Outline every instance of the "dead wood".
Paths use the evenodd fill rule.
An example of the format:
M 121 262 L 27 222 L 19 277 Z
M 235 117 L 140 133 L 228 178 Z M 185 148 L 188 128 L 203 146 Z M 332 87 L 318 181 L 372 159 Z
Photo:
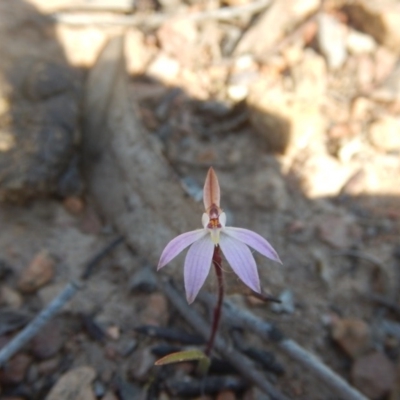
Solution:
M 123 52 L 123 37 L 118 37 L 111 40 L 102 53 L 96 65 L 90 73 L 86 89 L 84 106 L 85 110 L 83 149 L 84 153 L 84 169 L 87 179 L 90 194 L 107 220 L 124 236 L 131 247 L 150 262 L 156 264 L 165 245 L 178 234 L 196 228 L 196 223 L 200 224 L 201 208 L 186 195 L 179 180 L 161 153 L 155 142 L 142 126 L 137 115 L 134 96 L 130 98 L 128 77 L 125 68 Z

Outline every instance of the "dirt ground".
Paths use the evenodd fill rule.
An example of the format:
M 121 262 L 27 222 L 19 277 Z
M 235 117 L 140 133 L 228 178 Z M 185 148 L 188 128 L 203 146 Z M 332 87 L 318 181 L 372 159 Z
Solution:
M 272 323 L 363 393 L 369 399 L 400 400 L 400 97 L 398 51 L 400 42 L 400 9 L 397 1 L 375 4 L 365 1 L 274 1 L 227 0 L 191 1 L 136 1 L 133 9 L 130 2 L 21 0 L 1 4 L 10 19 L 0 17 L 0 48 L 12 61 L 1 61 L 0 78 L 29 51 L 40 59 L 57 61 L 72 71 L 78 95 L 73 100 L 82 112 L 87 78 L 108 38 L 123 33 L 132 109 L 149 140 L 156 143 L 170 170 L 178 176 L 186 194 L 182 199 L 200 210 L 201 190 L 209 165 L 215 167 L 221 187 L 221 205 L 228 215 L 228 225 L 252 229 L 268 239 L 280 255 L 283 267 L 254 253 L 264 292 L 282 300 L 280 304 L 263 302 L 252 296 L 225 265 L 228 298 L 239 306 Z M 200 381 L 191 365 L 154 367 L 161 345 L 186 345 L 183 339 L 168 340 L 165 332 L 154 338 L 143 326 L 170 327 L 179 335 L 196 334 L 157 288 L 148 271 L 155 270 L 155 260 L 165 243 L 156 238 L 153 253 L 123 243 L 98 263 L 86 284 L 50 323 L 0 370 L 0 399 L 103 400 L 198 398 L 211 399 L 260 399 L 269 398 L 233 372 L 223 372 L 210 394 L 179 391 L 185 382 L 192 388 Z M 20 198 L 0 203 L 0 347 L 6 344 L 27 322 L 50 302 L 70 280 L 79 279 L 87 261 L 122 232 L 93 195 L 84 167 L 79 178 L 85 189 L 65 193 L 57 191 L 58 174 L 38 192 L 21 185 Z M 281 373 L 253 363 L 277 389 L 292 399 L 331 400 L 341 398 L 311 372 L 251 332 L 244 332 L 243 342 L 260 352 L 268 350 L 285 372 Z M 80 157 L 80 137 L 84 134 L 82 113 L 77 120 L 73 149 L 61 157 Z M 155 194 L 169 184 L 149 178 L 148 186 L 137 188 Z M 5 168 L 1 158 L 7 151 L 8 132 L 0 131 L 0 167 Z M 21 174 L 28 173 L 19 166 L 27 151 L 6 166 Z M 201 211 L 180 226 L 200 227 Z M 7 90 L 0 91 L 0 116 L 6 113 Z M 4 174 L 0 171 L 1 195 L 10 190 Z M 169 269 L 180 278 L 182 257 Z M 227 342 L 233 341 L 230 331 L 221 326 Z M 192 307 L 207 316 L 198 299 Z M 216 289 L 211 275 L 205 291 Z M 37 37 L 37 31 L 46 32 L 46 40 Z M 163 212 L 167 213 L 170 202 L 166 199 Z M 147 216 L 145 209 L 132 211 Z M 175 284 L 183 292 L 182 282 Z

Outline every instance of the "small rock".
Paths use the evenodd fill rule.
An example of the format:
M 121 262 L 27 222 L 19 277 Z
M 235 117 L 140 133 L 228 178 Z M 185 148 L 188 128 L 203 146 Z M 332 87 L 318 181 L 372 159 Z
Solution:
M 371 343 L 371 335 L 369 327 L 365 322 L 359 319 L 345 319 L 334 318 L 332 321 L 332 337 L 348 355 L 355 359 L 370 349 Z
M 330 15 L 322 13 L 319 17 L 318 44 L 321 52 L 325 55 L 329 68 L 333 70 L 340 68 L 345 63 L 347 56 L 346 47 L 346 26 L 342 24 L 336 19 Z
M 129 283 L 129 289 L 135 292 L 141 292 L 150 293 L 156 290 L 157 284 L 155 276 L 150 266 L 146 266 L 139 269 L 132 276 Z
M 84 209 L 85 205 L 83 200 L 80 197 L 76 196 L 70 196 L 66 198 L 65 198 L 63 202 L 64 208 L 70 213 L 74 215 L 78 215 L 82 213 Z
M 36 255 L 28 266 L 22 271 L 17 285 L 19 290 L 24 293 L 31 293 L 35 292 L 40 288 L 50 282 L 54 275 L 55 261 L 49 254 L 46 250 L 43 250 L 36 254 Z
M 285 313 L 292 314 L 295 310 L 293 291 L 286 289 L 282 291 L 278 298 L 281 302 L 282 303 L 272 303 L 271 306 L 271 310 L 277 313 Z
M 38 374 L 42 376 L 47 376 L 51 375 L 55 372 L 57 371 L 60 362 L 59 358 L 55 357 L 57 358 L 53 358 L 46 360 L 45 360 L 37 364 L 37 366 Z
M 357 86 L 361 92 L 365 92 L 370 91 L 373 89 L 375 74 L 375 63 L 371 56 L 366 54 L 362 54 L 357 57 L 357 65 L 356 82 Z
M 141 312 L 140 317 L 140 323 L 144 325 L 150 325 L 161 326 L 166 324 L 168 320 L 169 316 L 169 309 L 166 297 L 160 293 L 154 293 L 150 295 L 149 294 L 147 303 L 145 307 Z
M 32 361 L 31 357 L 25 354 L 17 354 L 10 360 L 9 360 L 4 368 L 0 369 L 0 383 L 7 385 L 15 385 L 21 383 L 24 379 L 26 375 L 28 368 Z
M 113 392 L 109 391 L 102 397 L 102 400 L 118 400 L 118 397 Z
M 395 367 L 384 354 L 378 352 L 374 352 L 358 358 L 352 366 L 351 375 L 354 386 L 358 388 L 360 391 L 373 400 L 377 400 L 388 394 L 392 388 L 395 382 Z
M 105 395 L 106 390 L 104 385 L 100 380 L 96 380 L 93 385 L 93 387 L 96 398 L 99 398 Z
M 184 189 L 187 193 L 190 196 L 197 202 L 201 202 L 203 198 L 203 189 L 195 179 L 190 176 L 186 176 L 181 179 L 181 183 Z
M 84 233 L 95 235 L 99 234 L 102 230 L 103 226 L 102 222 L 99 216 L 96 212 L 92 207 L 86 207 L 85 210 L 84 214 L 82 218 L 80 226 L 80 230 Z
M 395 0 L 382 1 L 366 0 L 356 0 L 351 2 L 346 8 L 346 10 L 349 14 L 353 25 L 361 31 L 369 34 L 378 42 L 386 46 L 390 49 L 396 52 L 399 52 L 400 46 L 400 4 Z
M 132 338 L 123 338 L 118 344 L 116 347 L 117 349 L 118 354 L 123 357 L 126 357 L 132 353 L 136 348 L 138 344 L 136 340 Z
M 71 370 L 62 375 L 55 385 L 53 387 L 48 395 L 47 394 L 46 400 L 90 400 L 95 399 L 91 384 L 94 379 L 96 374 L 93 368 L 87 366 L 83 366 Z
M 331 285 L 332 279 L 332 267 L 330 261 L 330 257 L 319 247 L 313 248 L 311 253 L 315 262 L 315 267 L 316 271 L 322 280 L 329 285 Z
M 370 54 L 375 52 L 377 45 L 375 41 L 371 36 L 355 30 L 351 30 L 347 36 L 346 44 L 347 48 L 351 54 L 357 55 L 362 54 Z
M 216 400 L 235 400 L 236 398 L 235 393 L 232 391 L 228 390 L 224 390 L 217 395 Z
M 33 339 L 31 343 L 31 351 L 34 356 L 40 359 L 45 359 L 50 358 L 56 355 L 63 346 L 64 342 L 64 338 L 62 332 L 61 323 L 57 320 L 53 320 L 46 324 L 42 329 Z
M 116 380 L 115 378 L 118 393 L 121 400 L 129 400 L 134 399 L 141 398 L 143 393 L 142 389 L 140 387 L 129 382 L 119 376 L 117 376 Z
M 177 17 L 175 18 L 170 18 L 157 30 L 157 37 L 161 47 L 165 53 L 177 60 L 180 65 L 190 65 L 192 60 L 198 55 L 198 49 L 195 45 L 198 41 L 197 26 L 192 19 L 181 17 Z
M 151 56 L 153 55 L 151 50 L 154 49 L 150 46 L 145 44 L 145 38 L 143 33 L 139 30 L 132 27 L 125 34 L 125 50 L 127 70 L 130 75 L 136 75 L 143 74 L 149 61 Z
M 374 103 L 372 101 L 365 97 L 357 97 L 353 102 L 351 106 L 351 112 L 350 110 L 352 120 L 357 120 L 364 121 L 368 120 L 371 113 L 374 107 Z
M 337 196 L 343 186 L 351 175 L 352 171 L 333 157 L 322 153 L 318 153 L 310 155 L 301 166 L 293 172 L 299 177 L 301 187 L 306 196 L 310 198 L 314 198 L 330 196 Z
M 395 151 L 400 151 L 400 118 L 393 117 L 388 115 L 386 115 L 375 121 L 371 125 L 369 129 L 368 136 L 371 143 L 378 149 L 382 151 L 388 152 Z
M 130 369 L 130 375 L 134 380 L 141 381 L 146 379 L 148 373 L 153 366 L 156 360 L 155 356 L 152 353 L 150 348 L 139 349 L 141 350 L 136 351 L 132 357 L 132 363 Z
M 339 249 L 348 247 L 360 238 L 361 232 L 360 230 L 350 218 L 338 215 L 322 215 L 320 220 L 317 225 L 317 229 L 319 234 L 320 239 L 335 248 Z
M 174 59 L 160 52 L 156 57 L 150 64 L 147 70 L 147 74 L 165 83 L 168 83 L 175 80 L 179 74 L 180 68 L 179 63 Z
M 362 168 L 355 172 L 345 183 L 340 191 L 340 195 L 349 196 L 354 196 L 358 195 L 363 192 L 364 192 L 367 187 L 368 181 L 368 175 L 365 169 Z
M 118 340 L 120 336 L 120 329 L 119 327 L 114 325 L 107 328 L 106 331 L 108 337 L 114 340 Z
M 21 295 L 11 287 L 5 285 L 0 287 L 0 306 L 4 306 L 12 308 L 17 309 L 21 307 L 23 303 L 23 299 Z

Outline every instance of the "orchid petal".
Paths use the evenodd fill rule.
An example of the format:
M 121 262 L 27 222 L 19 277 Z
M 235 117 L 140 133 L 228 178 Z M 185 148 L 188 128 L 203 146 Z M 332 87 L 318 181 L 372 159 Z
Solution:
M 193 243 L 186 256 L 184 267 L 184 281 L 187 300 L 189 304 L 193 302 L 204 283 L 210 270 L 211 262 L 215 246 L 208 235 Z
M 277 253 L 268 241 L 258 234 L 252 231 L 245 229 L 239 228 L 229 227 L 224 229 L 224 233 L 242 242 L 251 247 L 261 254 L 268 258 L 278 262 L 282 264 L 278 254 Z
M 203 191 L 203 199 L 206 212 L 214 203 L 219 208 L 220 202 L 220 189 L 217 176 L 213 168 L 211 166 L 207 174 Z
M 244 283 L 254 291 L 260 293 L 261 291 L 259 278 L 256 263 L 250 250 L 244 243 L 237 239 L 226 234 L 223 230 L 220 236 L 220 240 L 219 244 L 225 257 L 233 270 Z
M 219 221 L 222 227 L 224 228 L 226 224 L 226 218 L 227 220 L 226 214 L 227 213 L 223 212 L 219 215 Z
M 202 224 L 205 229 L 206 229 L 210 221 L 210 218 L 208 214 L 207 213 L 203 213 L 202 218 Z
M 157 271 L 166 265 L 187 247 L 196 241 L 208 234 L 207 230 L 203 229 L 196 230 L 184 233 L 171 240 L 164 249 L 161 255 L 160 260 L 158 264 Z

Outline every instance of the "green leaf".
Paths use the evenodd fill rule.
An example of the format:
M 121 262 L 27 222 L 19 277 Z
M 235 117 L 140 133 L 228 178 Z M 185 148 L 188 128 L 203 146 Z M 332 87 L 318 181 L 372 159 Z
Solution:
M 208 370 L 210 363 L 210 359 L 205 353 L 201 351 L 196 349 L 181 351 L 180 352 L 172 353 L 156 361 L 154 365 L 164 365 L 174 363 L 190 361 L 199 361 L 199 366 L 201 370 Z

